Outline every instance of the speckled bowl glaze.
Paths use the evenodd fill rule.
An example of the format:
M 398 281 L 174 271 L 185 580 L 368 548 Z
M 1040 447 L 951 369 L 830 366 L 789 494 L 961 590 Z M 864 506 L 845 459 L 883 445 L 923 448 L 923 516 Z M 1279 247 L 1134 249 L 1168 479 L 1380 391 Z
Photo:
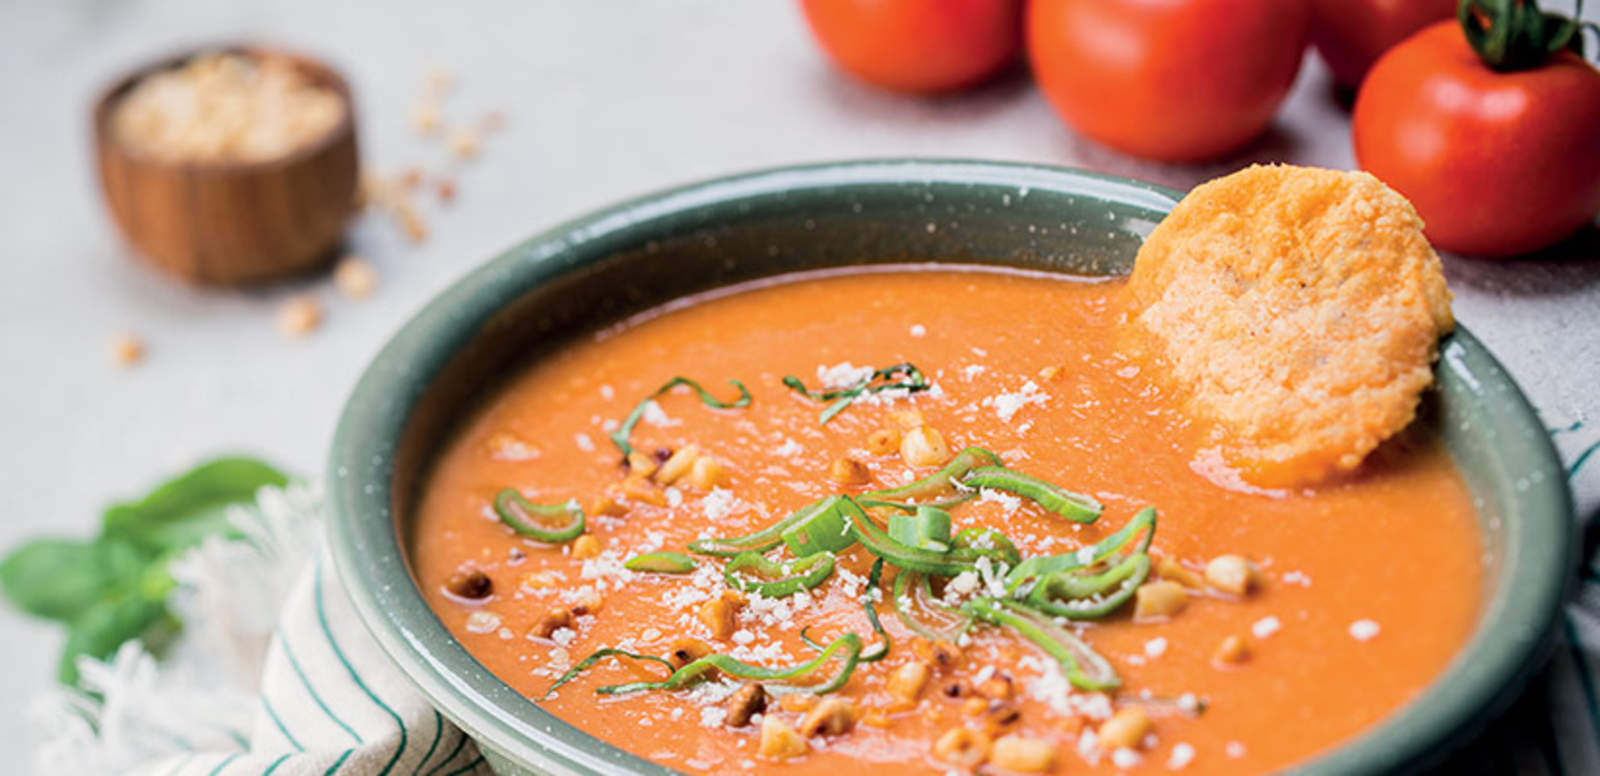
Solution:
M 1104 275 L 1127 273 L 1142 239 L 1181 196 L 1159 187 L 1067 170 L 982 162 L 900 160 L 795 167 L 726 178 L 646 196 L 555 227 L 503 253 L 439 296 L 400 331 L 371 364 L 345 407 L 328 464 L 332 551 L 341 574 L 368 629 L 425 696 L 476 740 L 485 757 L 503 774 L 665 774 L 673 771 L 601 742 L 539 708 L 488 672 L 455 641 L 425 603 L 408 569 L 404 548 L 414 505 L 436 449 L 464 412 L 504 375 L 568 337 L 658 303 L 714 287 L 795 270 L 916 260 L 1009 265 L 1065 273 Z M 1477 500 L 1489 568 L 1487 601 L 1478 630 L 1458 658 L 1426 692 L 1366 733 L 1300 766 L 1302 774 L 1406 773 L 1427 766 L 1481 729 L 1518 693 L 1545 655 L 1574 561 L 1570 500 L 1555 452 L 1531 407 L 1505 372 L 1472 336 L 1460 328 L 1444 342 L 1427 419 L 1447 441 Z

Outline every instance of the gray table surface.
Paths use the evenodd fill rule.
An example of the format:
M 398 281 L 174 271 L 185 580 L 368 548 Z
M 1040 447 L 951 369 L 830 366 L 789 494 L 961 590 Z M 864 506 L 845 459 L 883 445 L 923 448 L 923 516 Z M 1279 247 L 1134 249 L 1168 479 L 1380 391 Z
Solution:
M 1171 167 L 1128 160 L 1072 136 L 1020 73 L 971 95 L 935 101 L 897 98 L 836 77 L 814 52 L 793 2 L 768 0 L 601 3 L 580 0 L 261 2 L 114 0 L 0 1 L 0 331 L 0 548 L 37 533 L 86 533 L 106 502 L 133 494 L 206 454 L 237 449 L 262 454 L 302 474 L 318 472 L 343 398 L 367 360 L 402 321 L 453 279 L 517 239 L 585 210 L 653 189 L 720 174 L 789 163 L 889 155 L 970 157 L 1070 165 L 1183 187 L 1254 161 L 1277 160 L 1351 168 L 1347 113 L 1332 99 L 1325 70 L 1311 57 L 1273 133 L 1241 156 L 1205 167 Z M 382 171 L 416 165 L 453 172 L 460 196 L 451 208 L 430 208 L 431 239 L 412 247 L 382 220 L 367 219 L 352 230 L 353 248 L 377 264 L 383 285 L 369 301 L 344 301 L 323 281 L 248 293 L 204 293 L 171 283 L 130 262 L 98 199 L 85 116 L 95 93 L 122 70 L 164 52 L 213 41 L 271 40 L 320 54 L 345 70 L 357 94 L 365 162 Z M 1446 257 L 1458 317 L 1502 359 L 1554 428 L 1587 421 L 1586 428 L 1557 437 L 1570 461 L 1600 433 L 1600 230 L 1592 230 L 1550 258 L 1499 264 Z M 27 748 L 26 701 L 50 682 L 59 634 L 7 611 L 0 622 L 0 752 Z M 502 110 L 508 122 L 471 164 L 455 165 L 440 144 L 417 138 L 407 120 L 434 65 L 456 76 L 442 113 L 448 122 Z M 307 341 L 288 341 L 274 330 L 273 312 L 286 295 L 312 292 L 327 302 L 327 325 Z M 114 331 L 138 331 L 149 343 L 148 361 L 127 373 L 114 367 L 107 350 Z M 1578 473 L 1581 513 L 1592 516 L 1600 499 L 1600 464 Z

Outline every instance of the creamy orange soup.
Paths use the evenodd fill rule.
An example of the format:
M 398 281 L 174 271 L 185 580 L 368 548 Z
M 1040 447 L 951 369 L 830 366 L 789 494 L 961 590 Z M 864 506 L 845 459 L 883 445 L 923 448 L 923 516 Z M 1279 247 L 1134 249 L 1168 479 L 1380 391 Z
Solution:
M 467 420 L 441 454 L 424 493 L 410 545 L 415 573 L 427 599 L 454 636 L 492 672 L 534 700 L 579 660 L 605 646 L 667 656 L 687 638 L 750 663 L 786 668 L 817 656 L 798 636 L 803 626 L 822 643 L 853 631 L 872 653 L 878 643 L 859 603 L 873 557 L 859 544 L 839 553 L 835 573 L 814 589 L 795 597 L 730 601 L 732 631 L 716 635 L 702 610 L 724 596 L 723 558 L 697 557 L 697 571 L 680 575 L 626 571 L 625 560 L 650 551 L 683 551 L 698 538 L 747 535 L 830 493 L 860 494 L 928 475 L 882 444 L 921 422 L 955 450 L 982 445 L 1013 469 L 1095 498 L 1105 509 L 1093 525 L 1070 522 L 1025 498 L 994 490 L 949 509 L 955 526 L 1000 528 L 1026 556 L 1069 553 L 1110 535 L 1147 504 L 1159 510 L 1148 585 L 1164 577 L 1184 587 L 1181 611 L 1135 621 L 1133 600 L 1101 619 L 1070 626 L 1115 669 L 1122 686 L 1104 693 L 1072 689 L 1053 659 L 1009 629 L 978 623 L 959 640 L 951 666 L 892 613 L 887 567 L 877 608 L 893 644 L 886 659 L 860 664 L 834 698 L 847 701 L 853 724 L 845 733 L 818 733 L 787 759 L 758 754 L 766 715 L 794 730 L 820 698 L 805 692 L 773 698 L 755 722 L 730 728 L 727 696 L 745 682 L 726 678 L 681 689 L 597 696 L 598 687 L 663 678 L 667 668 L 611 658 L 580 674 L 541 705 L 600 739 L 673 768 L 704 772 L 842 772 L 868 765 L 883 775 L 949 770 L 956 753 L 983 749 L 992 772 L 1009 763 L 1063 773 L 1135 771 L 1233 774 L 1277 770 L 1350 739 L 1419 695 L 1465 643 L 1479 613 L 1485 571 L 1470 496 L 1438 442 L 1415 431 L 1389 444 L 1352 479 L 1294 493 L 1250 490 L 1199 447 L 1198 433 L 1158 379 L 1161 365 L 1132 361 L 1118 349 L 1119 284 L 993 270 L 909 267 L 787 278 L 679 302 L 568 344 L 514 377 Z M 684 388 L 663 394 L 638 424 L 631 443 L 646 454 L 695 448 L 723 469 L 705 489 L 686 475 L 666 487 L 632 472 L 634 498 L 618 492 L 630 474 L 609 434 L 643 397 L 680 374 L 727 400 L 741 380 L 753 397 L 747 409 L 710 409 Z M 920 367 L 934 387 L 909 396 L 854 403 L 822 425 L 819 405 L 782 385 L 791 374 L 813 389 L 842 364 L 883 367 L 904 362 Z M 492 501 L 507 486 L 544 505 L 575 501 L 587 511 L 587 538 L 553 546 L 518 536 L 497 518 Z M 1206 564 L 1222 554 L 1248 558 L 1256 573 L 1244 594 L 1223 593 L 1205 579 Z M 1106 716 L 1137 708 L 1151 725 L 1124 747 L 1101 746 Z M 915 661 L 932 669 L 915 693 L 890 678 Z M 850 473 L 842 458 L 863 464 L 869 482 L 842 485 Z M 944 589 L 952 602 L 985 592 L 974 591 Z

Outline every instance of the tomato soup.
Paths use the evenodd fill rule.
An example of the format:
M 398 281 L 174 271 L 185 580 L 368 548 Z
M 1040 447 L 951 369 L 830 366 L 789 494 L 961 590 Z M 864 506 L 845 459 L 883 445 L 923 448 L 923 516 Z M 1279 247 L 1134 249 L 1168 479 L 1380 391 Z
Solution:
M 909 266 L 785 277 L 680 301 L 570 342 L 512 377 L 464 422 L 432 468 L 409 544 L 416 580 L 450 632 L 490 671 L 543 707 L 608 743 L 688 772 L 919 773 L 981 768 L 989 772 L 1266 772 L 1300 762 L 1359 734 L 1419 695 L 1470 637 L 1482 603 L 1485 567 L 1470 495 L 1441 443 L 1416 428 L 1389 443 L 1352 477 L 1316 488 L 1281 492 L 1248 488 L 1205 450 L 1178 400 L 1161 386 L 1160 364 L 1137 361 L 1120 349 L 1121 284 L 1002 270 Z M 974 465 L 914 488 L 961 454 Z M 609 655 L 571 672 L 602 648 L 666 660 Z M 540 532 L 545 541 L 514 531 L 500 513 Z M 667 390 L 640 404 L 676 376 L 696 381 Z M 780 522 L 788 541 L 758 532 Z

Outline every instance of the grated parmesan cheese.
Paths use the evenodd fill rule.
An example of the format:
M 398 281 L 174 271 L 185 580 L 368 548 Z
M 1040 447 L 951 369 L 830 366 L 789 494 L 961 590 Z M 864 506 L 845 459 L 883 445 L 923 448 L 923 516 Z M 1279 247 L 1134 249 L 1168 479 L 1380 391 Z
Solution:
M 1351 637 L 1358 641 L 1364 642 L 1376 637 L 1380 631 L 1380 625 L 1376 621 L 1369 619 L 1362 619 L 1354 622 L 1349 626 L 1349 633 Z
M 1182 770 L 1192 762 L 1195 756 L 1195 750 L 1193 746 L 1187 743 L 1178 743 L 1173 746 L 1165 766 L 1171 770 Z
M 1251 629 L 1253 634 L 1258 638 L 1265 638 L 1269 637 L 1277 632 L 1281 629 L 1281 622 L 1276 616 L 1269 616 L 1259 620 L 1252 624 Z

